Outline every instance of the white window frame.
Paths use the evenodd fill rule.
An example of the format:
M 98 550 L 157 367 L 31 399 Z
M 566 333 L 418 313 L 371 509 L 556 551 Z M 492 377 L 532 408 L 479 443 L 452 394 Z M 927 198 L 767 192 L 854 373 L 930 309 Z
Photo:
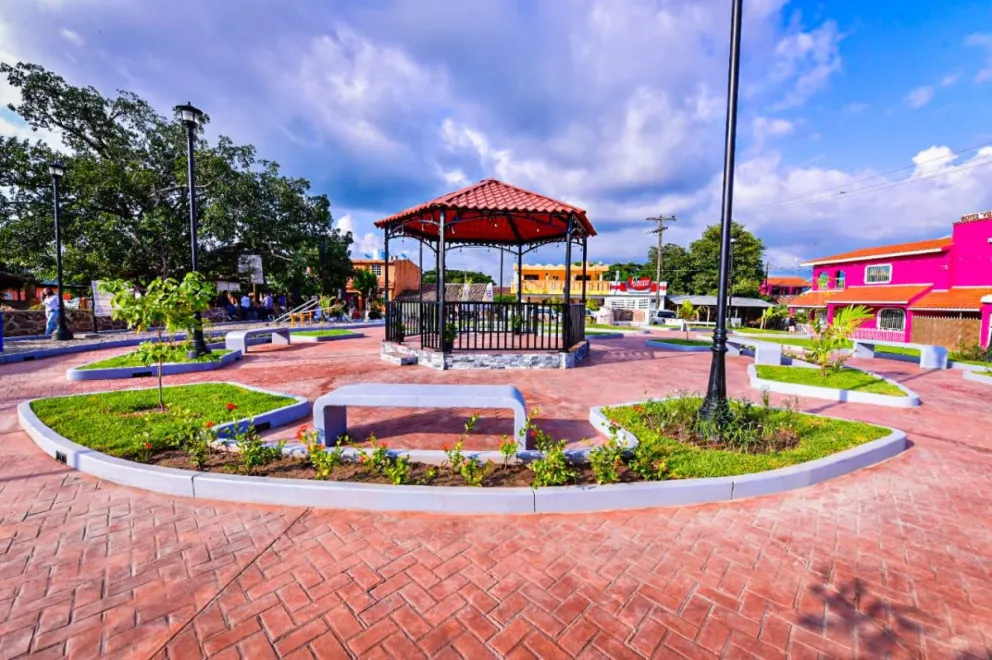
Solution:
M 891 263 L 887 263 L 883 264 L 873 264 L 865 267 L 864 276 L 864 281 L 865 285 L 882 284 L 886 284 L 891 283 L 892 277 L 893 267 Z M 888 279 L 881 281 L 869 281 L 868 273 L 871 268 L 882 268 L 887 266 L 888 270 Z
M 876 328 L 880 330 L 895 332 L 905 332 L 907 319 L 907 315 L 906 310 L 899 308 L 881 308 L 876 315 Z M 883 327 L 882 320 L 882 315 L 886 312 L 898 312 L 902 314 L 902 324 L 900 328 Z
M 383 268 L 382 264 L 370 264 L 370 270 L 374 275 L 378 276 L 382 276 L 382 268 Z

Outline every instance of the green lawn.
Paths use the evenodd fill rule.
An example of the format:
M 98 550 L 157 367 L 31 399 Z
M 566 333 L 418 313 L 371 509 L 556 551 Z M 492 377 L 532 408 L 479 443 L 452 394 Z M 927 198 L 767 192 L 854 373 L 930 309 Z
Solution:
M 712 341 L 703 340 L 678 338 L 671 338 L 666 337 L 662 338 L 655 338 L 651 340 L 654 342 L 660 342 L 669 344 L 689 346 L 712 346 Z
M 816 386 L 894 396 L 906 396 L 906 392 L 900 388 L 891 384 L 876 376 L 857 370 L 849 368 L 843 368 L 838 372 L 828 371 L 826 377 L 822 376 L 819 369 L 801 367 L 756 365 L 758 378 L 794 384 Z
M 614 331 L 630 332 L 638 329 L 631 326 L 618 326 L 606 324 L 590 323 L 586 322 L 585 327 L 587 329 L 605 330 Z
M 355 333 L 345 329 L 325 329 L 321 330 L 292 331 L 290 335 L 295 335 L 317 337 L 354 335 Z
M 875 353 L 886 353 L 898 355 L 903 355 L 920 358 L 920 350 L 915 348 L 898 346 L 876 345 L 874 349 Z
M 61 435 L 78 444 L 118 457 L 131 458 L 137 455 L 146 441 L 144 433 L 148 432 L 148 441 L 157 449 L 167 446 L 169 437 L 178 429 L 174 418 L 158 411 L 158 388 L 152 388 L 43 399 L 32 403 L 32 409 L 41 421 Z M 217 423 L 254 416 L 292 403 L 292 398 L 267 394 L 228 384 L 199 384 L 163 388 L 165 402 L 168 409 L 188 409 L 203 422 L 212 421 Z M 237 406 L 233 412 L 226 409 L 229 402 Z
M 660 433 L 656 425 L 649 423 L 653 407 L 665 405 L 665 401 L 645 403 L 640 414 L 631 406 L 607 409 L 607 418 L 615 421 L 642 441 L 657 442 L 670 454 L 666 457 L 668 469 L 682 478 L 702 478 L 740 475 L 775 469 L 812 461 L 889 435 L 889 429 L 863 423 L 776 410 L 768 414 L 780 422 L 788 415 L 794 415 L 793 422 L 800 437 L 799 445 L 781 451 L 764 453 L 746 453 L 724 449 L 707 448 L 684 443 Z
M 796 338 L 773 336 L 764 337 L 759 341 L 806 348 L 811 348 L 814 340 L 807 338 Z M 852 348 L 853 344 L 849 339 L 845 343 L 845 348 Z
M 732 331 L 736 333 L 751 335 L 787 335 L 794 334 L 784 330 L 780 330 L 753 328 L 736 328 Z
M 96 362 L 89 363 L 76 368 L 82 370 L 128 367 L 142 367 L 147 366 L 141 361 L 137 352 L 130 352 L 122 355 Z M 225 349 L 213 349 L 210 356 L 201 356 L 193 360 L 186 358 L 178 362 L 170 360 L 167 364 L 198 362 L 209 362 L 231 352 Z

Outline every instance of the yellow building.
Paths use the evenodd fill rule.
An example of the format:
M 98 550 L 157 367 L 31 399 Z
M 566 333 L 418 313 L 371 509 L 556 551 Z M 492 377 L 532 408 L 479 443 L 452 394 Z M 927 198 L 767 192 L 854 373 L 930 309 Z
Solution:
M 556 265 L 523 264 L 522 298 L 526 301 L 538 301 L 546 298 L 563 297 L 565 281 L 565 264 Z M 586 264 L 586 297 L 602 298 L 610 293 L 610 287 L 607 278 L 610 267 L 603 264 Z M 571 287 L 571 296 L 574 301 L 581 297 L 583 280 L 582 265 L 571 267 L 572 278 Z M 516 263 L 514 266 L 514 273 L 510 289 L 512 294 L 516 296 L 518 279 Z

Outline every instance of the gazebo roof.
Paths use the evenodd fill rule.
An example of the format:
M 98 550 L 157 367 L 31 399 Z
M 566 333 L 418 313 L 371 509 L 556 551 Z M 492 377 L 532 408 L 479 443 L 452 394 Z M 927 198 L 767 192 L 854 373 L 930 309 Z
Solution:
M 551 242 L 565 240 L 569 216 L 575 219 L 574 231 L 576 236 L 592 236 L 597 233 L 586 216 L 585 210 L 494 179 L 488 179 L 410 208 L 376 222 L 377 227 L 391 230 L 397 235 L 405 235 L 433 242 L 438 240 L 440 213 L 445 212 L 445 240 L 454 243 L 465 243 L 519 245 Z

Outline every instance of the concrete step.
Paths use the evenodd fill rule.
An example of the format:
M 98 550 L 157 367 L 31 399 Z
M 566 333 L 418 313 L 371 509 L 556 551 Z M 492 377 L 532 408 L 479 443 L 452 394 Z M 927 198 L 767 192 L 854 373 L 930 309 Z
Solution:
M 381 360 L 400 366 L 416 365 L 418 362 L 418 358 L 413 355 L 407 355 L 396 353 L 386 353 L 381 355 Z

